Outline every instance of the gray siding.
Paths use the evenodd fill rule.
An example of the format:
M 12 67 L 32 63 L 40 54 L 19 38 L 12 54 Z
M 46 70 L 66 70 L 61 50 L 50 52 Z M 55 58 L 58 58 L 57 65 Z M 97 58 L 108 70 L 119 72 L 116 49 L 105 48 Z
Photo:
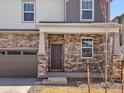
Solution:
M 66 21 L 79 22 L 80 20 L 80 0 L 69 0 L 68 2 L 67 0 L 66 7 Z
M 94 15 L 95 19 L 95 22 L 105 22 L 105 19 L 104 12 L 101 7 L 104 5 L 101 6 L 101 4 L 99 4 L 105 0 L 95 0 L 95 12 L 94 10 L 95 16 Z M 106 10 L 107 8 L 108 10 L 107 6 L 106 4 Z M 107 10 L 106 11 L 107 14 Z M 108 16 L 109 15 L 107 15 L 107 16 Z
M 80 0 L 70 0 L 66 2 L 66 21 L 73 22 L 80 22 Z M 103 12 L 105 11 L 102 11 L 101 6 L 100 2 L 101 3 L 103 3 L 103 0 L 95 0 L 95 6 L 94 10 L 95 8 L 94 13 L 94 22 L 105 22 L 105 18 Z M 106 12 L 108 9 L 106 4 L 106 9 L 107 7 Z M 108 17 L 108 14 L 107 15 Z

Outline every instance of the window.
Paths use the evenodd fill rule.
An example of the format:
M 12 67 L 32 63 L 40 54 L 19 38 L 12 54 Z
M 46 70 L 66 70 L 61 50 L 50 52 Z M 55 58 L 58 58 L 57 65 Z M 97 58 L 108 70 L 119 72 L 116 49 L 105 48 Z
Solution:
M 37 51 L 23 51 L 23 55 L 37 55 Z
M 36 20 L 34 20 L 35 18 L 35 2 L 24 2 L 23 5 L 23 19 L 24 23 L 26 20 L 28 22 L 32 22 Z
M 93 21 L 94 19 L 94 0 L 81 0 L 81 11 L 80 15 L 81 14 L 80 16 L 81 18 L 80 17 L 81 21 Z
M 5 55 L 5 51 L 0 51 L 0 56 L 3 55 Z
M 8 51 L 8 53 L 7 51 L 8 55 L 21 55 L 21 51 Z
M 93 56 L 93 39 L 91 38 L 82 38 L 82 45 L 81 49 L 82 53 L 81 51 L 82 55 L 82 58 L 92 58 Z

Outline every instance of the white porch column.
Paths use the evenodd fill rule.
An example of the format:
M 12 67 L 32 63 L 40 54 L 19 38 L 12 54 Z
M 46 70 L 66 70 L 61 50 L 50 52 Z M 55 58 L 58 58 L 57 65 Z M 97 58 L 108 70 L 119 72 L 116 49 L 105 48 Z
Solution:
M 43 55 L 45 54 L 45 36 L 44 32 L 40 32 L 39 39 L 39 49 L 38 54 Z
M 47 68 L 48 70 L 47 63 L 47 55 L 45 49 L 45 33 L 44 32 L 40 32 L 39 39 L 39 49 L 37 57 L 38 57 L 38 72 L 36 73 L 38 73 L 37 77 L 40 78 L 46 78 L 47 76 Z

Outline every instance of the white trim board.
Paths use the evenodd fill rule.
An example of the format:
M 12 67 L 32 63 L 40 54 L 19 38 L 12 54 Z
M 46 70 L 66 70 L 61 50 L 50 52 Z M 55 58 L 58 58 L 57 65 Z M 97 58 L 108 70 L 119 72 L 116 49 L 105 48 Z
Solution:
M 120 27 L 121 29 L 122 25 L 113 23 L 86 23 L 88 24 L 84 23 L 86 24 L 82 23 L 38 23 L 37 25 L 36 23 L 36 28 L 40 30 L 40 32 L 56 33 L 100 33 L 113 32 L 117 32 L 118 34 Z
M 105 29 L 107 28 L 97 28 L 91 27 L 93 28 L 83 27 L 41 27 L 40 30 L 40 32 L 55 33 L 99 33 L 112 32 L 119 32 L 119 29 L 117 28 L 111 28 Z

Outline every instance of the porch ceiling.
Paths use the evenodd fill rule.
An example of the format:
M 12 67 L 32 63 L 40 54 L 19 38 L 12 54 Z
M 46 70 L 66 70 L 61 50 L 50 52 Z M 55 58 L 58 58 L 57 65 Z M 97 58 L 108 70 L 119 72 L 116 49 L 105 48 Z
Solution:
M 122 28 L 122 25 L 114 23 L 65 23 L 61 22 L 57 23 L 56 21 L 56 23 L 54 22 L 50 23 L 46 22 L 47 23 L 43 22 L 45 23 L 38 23 L 36 26 L 36 28 L 40 29 L 40 32 L 55 33 L 98 33 L 113 32 L 119 32 L 119 29 Z

